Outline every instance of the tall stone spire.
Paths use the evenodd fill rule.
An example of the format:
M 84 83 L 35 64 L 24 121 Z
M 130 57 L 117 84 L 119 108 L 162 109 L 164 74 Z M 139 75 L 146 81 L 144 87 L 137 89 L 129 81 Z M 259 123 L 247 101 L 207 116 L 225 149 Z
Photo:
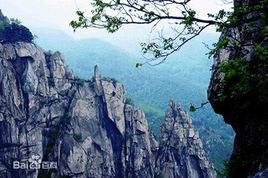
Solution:
M 94 84 L 94 88 L 97 95 L 100 96 L 103 94 L 103 90 L 101 82 L 101 78 L 98 67 L 96 64 L 94 67 L 94 82 L 95 82 Z
M 94 68 L 94 77 L 95 81 L 99 81 L 101 77 L 100 76 L 99 69 L 97 65 L 95 65 Z

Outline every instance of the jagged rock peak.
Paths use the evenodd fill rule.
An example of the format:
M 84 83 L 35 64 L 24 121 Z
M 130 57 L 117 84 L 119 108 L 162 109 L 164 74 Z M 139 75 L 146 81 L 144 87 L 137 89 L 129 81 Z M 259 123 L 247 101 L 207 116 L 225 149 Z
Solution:
M 63 54 L 57 52 L 53 53 L 45 52 L 35 44 L 19 42 L 15 43 L 0 44 L 0 177 L 9 178 L 32 177 L 30 178 L 45 177 L 99 178 L 104 177 L 114 178 L 123 177 L 152 178 L 161 175 L 172 178 L 183 177 L 187 178 L 206 177 L 213 177 L 215 172 L 205 156 L 200 139 L 191 124 L 191 119 L 185 111 L 173 102 L 170 103 L 170 108 L 167 113 L 165 122 L 161 129 L 161 141 L 160 145 L 149 130 L 147 121 L 144 112 L 136 107 L 125 103 L 125 90 L 123 85 L 109 78 L 101 78 L 97 65 L 94 69 L 94 79 L 87 82 L 75 78 L 71 71 L 64 64 Z M 22 162 L 36 155 L 43 161 L 56 162 L 58 168 L 53 170 L 25 169 L 12 170 L 13 160 Z
M 157 174 L 163 177 L 176 178 L 192 178 L 197 177 L 214 178 L 216 177 L 216 173 L 212 165 L 207 158 L 197 131 L 196 132 L 192 125 L 192 120 L 186 112 L 182 108 L 182 107 L 171 101 L 169 105 L 169 110 L 167 111 L 165 121 L 161 127 L 161 131 L 160 146 L 157 162 Z
M 95 81 L 100 79 L 101 78 L 98 66 L 96 64 L 94 67 L 94 77 Z

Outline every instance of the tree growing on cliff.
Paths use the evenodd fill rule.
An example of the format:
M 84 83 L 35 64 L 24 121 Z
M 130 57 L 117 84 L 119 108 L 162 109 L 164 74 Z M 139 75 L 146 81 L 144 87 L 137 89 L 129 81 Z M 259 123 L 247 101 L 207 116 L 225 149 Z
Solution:
M 10 42 L 15 42 L 19 41 L 30 42 L 34 39 L 34 37 L 28 28 L 20 24 L 22 23 L 16 19 L 10 19 L 3 15 L 0 9 L 0 42 L 5 42 L 3 43 Z

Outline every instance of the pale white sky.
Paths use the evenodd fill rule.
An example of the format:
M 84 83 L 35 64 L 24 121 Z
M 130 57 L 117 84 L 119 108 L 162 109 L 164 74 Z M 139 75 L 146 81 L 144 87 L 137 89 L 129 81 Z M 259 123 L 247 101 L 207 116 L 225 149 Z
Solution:
M 75 37 L 81 38 L 88 37 L 92 37 L 109 38 L 110 34 L 108 34 L 104 31 L 93 29 L 80 30 L 74 34 L 69 26 L 69 22 L 74 19 L 76 19 L 75 12 L 77 8 L 84 10 L 89 10 L 90 4 L 90 0 L 0 0 L 0 7 L 5 15 L 12 17 L 17 18 L 30 28 L 33 27 L 50 27 L 63 30 L 69 34 L 71 34 Z M 216 12 L 221 9 L 230 7 L 226 6 L 223 2 L 223 0 L 192 0 L 191 6 L 196 10 L 201 17 L 205 18 L 208 12 Z M 126 27 L 131 31 L 142 31 L 146 32 L 150 29 L 147 27 L 135 26 L 133 27 Z
M 85 38 L 97 38 L 106 41 L 123 49 L 133 54 L 139 52 L 140 52 L 140 42 L 146 41 L 150 38 L 151 26 L 145 25 L 144 26 L 138 25 L 129 25 L 122 28 L 116 33 L 108 33 L 104 30 L 94 29 L 79 29 L 74 33 L 72 29 L 69 25 L 69 22 L 77 18 L 75 14 L 77 8 L 89 12 L 90 8 L 90 3 L 93 0 L 0 0 L 0 7 L 5 15 L 9 17 L 17 18 L 35 34 L 35 31 L 32 29 L 41 28 L 50 28 L 59 30 L 63 31 L 68 34 L 74 38 L 82 39 Z M 218 10 L 223 9 L 230 9 L 231 4 L 227 5 L 223 3 L 223 0 L 191 0 L 191 7 L 197 11 L 199 17 L 206 18 L 208 13 L 218 12 Z M 215 29 L 207 29 L 206 32 L 211 33 L 215 33 Z

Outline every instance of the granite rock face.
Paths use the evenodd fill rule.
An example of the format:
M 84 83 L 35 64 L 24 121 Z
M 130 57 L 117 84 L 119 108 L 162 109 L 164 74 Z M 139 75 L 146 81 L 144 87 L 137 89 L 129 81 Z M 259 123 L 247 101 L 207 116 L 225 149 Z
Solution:
M 211 164 L 208 160 L 204 151 L 198 132 L 196 132 L 192 125 L 192 120 L 189 116 L 181 107 L 177 105 L 173 102 L 170 102 L 169 107 L 170 107 L 166 115 L 165 121 L 161 127 L 161 133 L 160 144 L 156 162 L 157 174 L 161 177 L 176 178 L 193 177 L 204 177 L 202 178 L 216 177 L 216 174 Z
M 159 175 L 171 177 L 187 177 L 191 178 L 202 177 L 216 177 L 215 172 L 205 155 L 201 142 L 197 134 L 191 126 L 191 120 L 188 115 L 173 103 L 162 128 L 162 140 L 159 144 L 149 130 L 144 113 L 134 106 L 126 104 L 125 91 L 123 85 L 109 78 L 102 78 L 96 66 L 94 76 L 91 80 L 84 80 L 76 78 L 73 74 L 64 64 L 63 56 L 58 52 L 53 53 L 45 52 L 35 44 L 20 42 L 10 44 L 0 44 L 0 177 L 6 178 L 63 177 L 81 178 L 124 177 L 155 177 Z M 33 160 L 37 161 L 35 166 L 41 166 L 42 170 L 26 166 L 32 165 Z M 48 162 L 53 163 L 50 170 L 46 169 L 44 163 Z
M 212 68 L 212 74 L 210 84 L 208 90 L 208 98 L 215 112 L 223 115 L 225 122 L 231 125 L 236 133 L 233 153 L 230 160 L 230 168 L 229 177 L 242 178 L 255 175 L 256 172 L 265 170 L 268 166 L 268 112 L 267 107 L 268 103 L 267 84 L 267 61 L 268 57 L 267 54 L 261 57 L 259 50 L 267 49 L 268 41 L 263 31 L 267 27 L 268 23 L 267 17 L 268 7 L 266 1 L 266 5 L 261 6 L 261 10 L 252 10 L 247 13 L 238 15 L 238 23 L 234 26 L 225 29 L 220 38 L 229 40 L 229 47 L 224 47 L 219 49 Z M 233 83 L 226 86 L 227 90 L 234 91 L 238 89 L 234 87 L 240 81 L 243 87 L 239 86 L 241 92 L 233 96 L 231 92 L 224 97 L 228 99 L 222 99 L 223 84 L 226 75 L 221 70 L 221 65 L 230 63 L 235 60 L 240 62 L 240 64 L 248 63 L 247 72 L 233 79 Z M 248 0 L 235 0 L 234 5 L 235 9 L 257 6 L 255 5 L 262 1 Z M 254 75 L 263 77 L 259 82 L 255 79 L 247 79 Z M 259 67 L 253 67 L 258 65 L 261 64 L 264 68 L 261 73 L 258 71 Z M 239 65 L 234 71 L 243 70 L 243 66 Z M 266 12 L 266 16 L 263 18 L 263 12 Z M 249 74 L 252 76 L 245 76 Z

